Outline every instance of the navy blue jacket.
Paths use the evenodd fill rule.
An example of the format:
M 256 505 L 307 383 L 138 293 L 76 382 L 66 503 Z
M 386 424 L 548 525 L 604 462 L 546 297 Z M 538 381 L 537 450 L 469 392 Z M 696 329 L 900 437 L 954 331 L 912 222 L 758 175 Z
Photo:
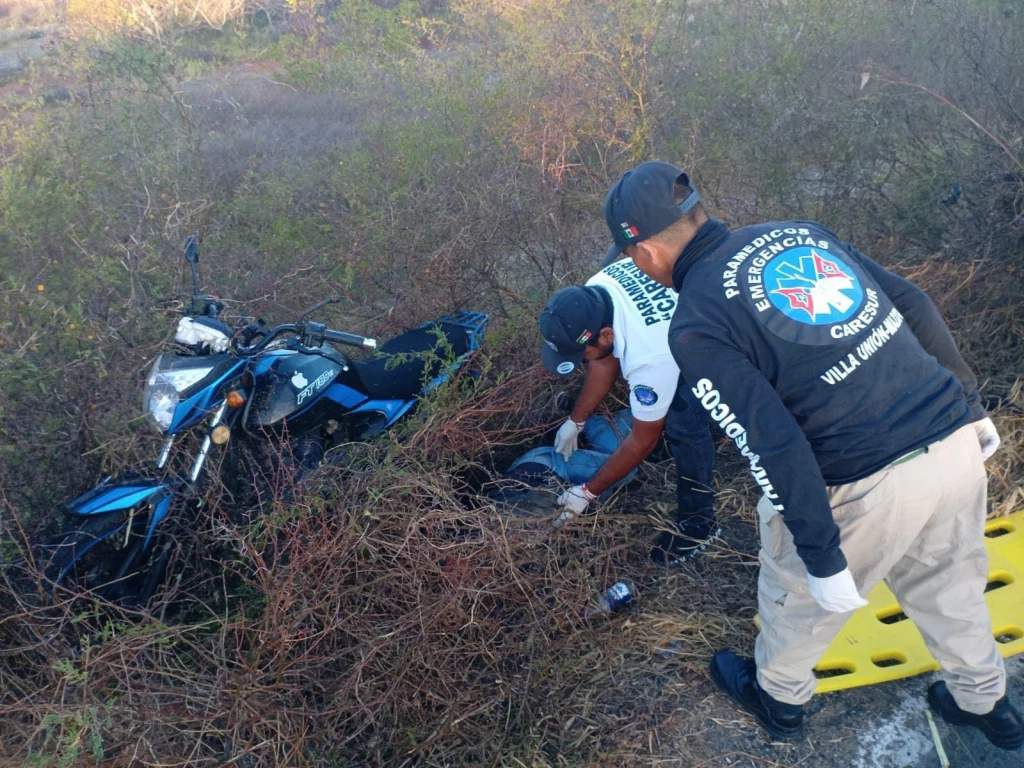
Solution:
M 769 223 L 730 231 L 721 221 L 706 222 L 678 259 L 672 276 L 680 297 L 669 331 L 669 344 L 682 375 L 711 418 L 734 442 L 749 462 L 752 473 L 791 531 L 799 554 L 812 576 L 827 577 L 846 567 L 825 486 L 852 482 L 874 473 L 909 452 L 943 438 L 965 424 L 984 417 L 975 378 L 957 350 L 950 333 L 933 303 L 914 285 L 880 267 L 820 224 L 800 221 Z

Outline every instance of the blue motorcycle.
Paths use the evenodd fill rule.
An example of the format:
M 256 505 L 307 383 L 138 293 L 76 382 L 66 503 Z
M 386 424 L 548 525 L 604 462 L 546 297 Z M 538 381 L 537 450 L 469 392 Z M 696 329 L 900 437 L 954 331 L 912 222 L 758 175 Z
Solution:
M 203 470 L 212 454 L 220 450 L 217 473 L 225 488 L 234 489 L 236 506 L 250 506 L 261 499 L 245 498 L 245 491 L 271 490 L 265 479 L 288 469 L 292 480 L 317 466 L 330 447 L 367 439 L 388 429 L 413 410 L 421 397 L 453 376 L 481 344 L 488 315 L 463 311 L 403 333 L 379 347 L 374 339 L 331 329 L 307 316 L 338 298 L 329 298 L 301 314 L 299 321 L 270 328 L 258 320 L 236 331 L 222 321 L 223 303 L 199 290 L 197 237 L 186 239 L 185 258 L 190 266 L 194 290 L 189 313 L 180 320 L 175 337 L 176 350 L 159 355 L 149 372 L 143 394 L 144 410 L 151 425 L 166 437 L 161 452 L 150 468 L 104 479 L 98 486 L 68 503 L 63 531 L 33 546 L 36 564 L 51 585 L 82 587 L 103 598 L 125 604 L 145 604 L 162 582 L 175 544 L 167 521 L 184 509 L 195 509 L 208 483 Z M 375 351 L 364 359 L 347 358 L 335 344 Z

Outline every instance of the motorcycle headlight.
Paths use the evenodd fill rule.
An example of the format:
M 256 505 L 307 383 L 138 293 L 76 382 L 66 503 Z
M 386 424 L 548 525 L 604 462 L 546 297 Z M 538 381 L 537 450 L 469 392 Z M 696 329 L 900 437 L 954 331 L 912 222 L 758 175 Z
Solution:
M 175 409 L 182 399 L 180 394 L 204 378 L 214 369 L 213 365 L 198 363 L 190 358 L 184 358 L 171 354 L 164 354 L 159 357 L 150 370 L 144 392 L 144 409 L 150 421 L 160 432 L 166 432 L 171 425 Z

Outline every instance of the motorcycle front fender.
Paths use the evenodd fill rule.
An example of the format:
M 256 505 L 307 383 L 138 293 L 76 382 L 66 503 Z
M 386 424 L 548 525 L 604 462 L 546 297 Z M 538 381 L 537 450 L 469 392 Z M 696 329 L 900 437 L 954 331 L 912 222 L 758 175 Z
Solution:
M 168 514 L 174 493 L 165 483 L 141 479 L 131 480 L 108 480 L 65 505 L 71 515 L 87 516 L 137 508 L 148 513 L 149 517 L 144 549 L 148 549 L 153 534 L 157 526 Z

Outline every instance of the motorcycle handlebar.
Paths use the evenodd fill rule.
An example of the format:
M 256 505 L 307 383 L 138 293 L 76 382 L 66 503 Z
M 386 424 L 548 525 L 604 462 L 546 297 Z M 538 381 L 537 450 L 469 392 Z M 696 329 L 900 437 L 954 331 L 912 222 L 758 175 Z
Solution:
M 292 324 L 278 325 L 265 333 L 260 341 L 253 345 L 247 347 L 236 344 L 236 351 L 240 354 L 246 356 L 254 355 L 262 351 L 273 341 L 277 338 L 287 333 L 295 335 L 299 335 L 300 331 L 297 325 Z
M 318 347 L 326 340 L 372 350 L 377 349 L 377 340 L 345 332 L 327 329 L 321 324 L 309 322 L 305 323 L 280 325 L 268 331 L 264 337 L 256 344 L 248 347 L 236 347 L 238 352 L 245 355 L 253 355 L 262 351 L 273 341 L 283 335 L 291 334 L 299 338 L 297 340 L 301 345 Z
M 377 350 L 377 341 L 371 338 L 345 332 L 326 329 L 323 336 L 326 340 L 360 347 L 370 350 Z

